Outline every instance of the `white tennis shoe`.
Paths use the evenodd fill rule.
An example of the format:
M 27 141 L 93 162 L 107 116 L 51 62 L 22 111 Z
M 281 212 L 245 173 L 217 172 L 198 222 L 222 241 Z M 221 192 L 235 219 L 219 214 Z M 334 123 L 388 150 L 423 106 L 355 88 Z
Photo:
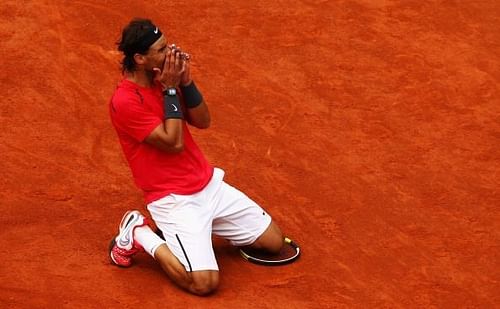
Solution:
M 138 210 L 133 210 L 126 212 L 121 221 L 119 228 L 119 234 L 114 238 L 112 240 L 109 247 L 109 252 L 112 262 L 116 265 L 124 267 L 129 267 L 132 263 L 132 256 L 143 249 L 140 245 L 134 241 L 133 234 L 135 228 L 142 226 L 147 225 L 147 220 Z

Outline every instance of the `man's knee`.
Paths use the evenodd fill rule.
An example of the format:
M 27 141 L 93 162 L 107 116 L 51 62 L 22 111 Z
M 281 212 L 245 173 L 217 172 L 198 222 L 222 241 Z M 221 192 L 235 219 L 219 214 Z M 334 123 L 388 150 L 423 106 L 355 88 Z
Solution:
M 187 290 L 192 293 L 201 296 L 210 294 L 216 290 L 219 282 L 219 275 L 218 271 L 201 271 L 187 272 L 185 268 L 171 252 L 166 245 L 162 245 L 155 251 L 155 259 L 156 259 L 172 281 L 182 288 Z
M 192 282 L 189 290 L 193 293 L 197 295 L 202 296 L 208 295 L 212 293 L 217 289 L 219 282 L 219 275 L 217 271 L 198 271 L 192 273 Z

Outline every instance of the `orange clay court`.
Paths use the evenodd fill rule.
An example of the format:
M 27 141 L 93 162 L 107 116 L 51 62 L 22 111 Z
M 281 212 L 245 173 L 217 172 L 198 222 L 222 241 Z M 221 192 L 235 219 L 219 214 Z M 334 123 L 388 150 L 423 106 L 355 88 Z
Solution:
M 491 308 L 500 306 L 500 90 L 500 2 L 493 0 L 471 1 L 392 1 L 388 0 L 306 1 L 15 1 L 3 0 L 0 5 L 1 106 L 0 115 L 0 308 Z M 193 75 L 211 110 L 213 120 L 211 129 L 191 131 L 210 162 L 227 170 L 226 179 L 258 202 L 273 216 L 285 232 L 300 244 L 304 254 L 294 264 L 278 267 L 257 266 L 242 259 L 237 250 L 219 238 L 214 245 L 222 274 L 217 294 L 202 299 L 175 288 L 151 257 L 142 252 L 131 269 L 121 269 L 110 264 L 106 247 L 126 209 L 145 210 L 141 191 L 136 189 L 108 115 L 108 101 L 121 75 L 116 44 L 123 26 L 134 16 L 148 17 L 161 27 L 170 42 L 175 42 L 192 55 Z

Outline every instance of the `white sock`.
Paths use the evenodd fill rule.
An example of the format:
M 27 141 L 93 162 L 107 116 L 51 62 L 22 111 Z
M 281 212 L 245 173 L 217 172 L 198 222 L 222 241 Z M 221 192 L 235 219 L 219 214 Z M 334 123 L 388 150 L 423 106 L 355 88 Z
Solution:
M 165 243 L 165 241 L 152 231 L 150 227 L 146 225 L 146 226 L 137 227 L 134 231 L 134 241 L 137 241 L 144 249 L 144 250 L 154 258 L 154 254 L 156 250 L 160 245 Z

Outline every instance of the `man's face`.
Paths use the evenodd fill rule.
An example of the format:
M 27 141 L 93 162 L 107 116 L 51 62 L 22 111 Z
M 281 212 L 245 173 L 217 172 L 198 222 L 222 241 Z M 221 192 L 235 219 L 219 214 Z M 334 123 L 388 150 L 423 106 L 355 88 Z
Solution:
M 168 49 L 167 43 L 163 34 L 156 42 L 151 45 L 145 57 L 146 61 L 144 67 L 145 71 L 151 71 L 155 68 L 163 69 L 163 65 L 165 60 Z

